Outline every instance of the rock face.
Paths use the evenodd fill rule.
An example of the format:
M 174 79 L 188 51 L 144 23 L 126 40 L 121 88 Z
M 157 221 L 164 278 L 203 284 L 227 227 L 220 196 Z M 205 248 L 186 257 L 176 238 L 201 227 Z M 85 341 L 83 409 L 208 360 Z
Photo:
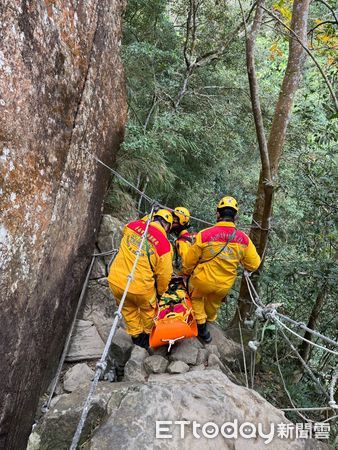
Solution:
M 72 339 L 66 358 L 66 361 L 77 361 L 95 359 L 99 359 L 103 351 L 104 347 L 104 343 L 101 338 L 96 328 L 92 322 L 84 320 L 77 320 Z
M 84 448 L 92 450 L 155 449 L 238 449 L 277 450 L 292 449 L 296 450 L 325 449 L 329 448 L 326 444 L 315 440 L 289 439 L 277 437 L 277 424 L 292 424 L 285 418 L 283 413 L 270 404 L 254 391 L 234 384 L 218 370 L 188 372 L 177 375 L 162 374 L 150 376 L 148 382 L 138 383 L 99 383 L 91 409 L 90 417 L 81 437 L 80 444 L 86 442 Z M 84 399 L 88 392 L 88 386 L 60 399 L 46 415 L 43 422 L 37 426 L 30 438 L 29 450 L 38 450 L 50 448 L 62 450 L 68 449 L 80 415 Z M 219 432 L 213 435 L 218 429 L 213 425 L 203 426 L 209 422 L 216 425 L 220 429 L 228 421 L 231 425 L 223 430 L 225 436 Z M 94 422 L 96 427 L 91 436 L 90 427 Z M 156 425 L 156 421 L 170 421 L 162 424 Z M 187 422 L 184 424 L 175 424 L 175 421 Z M 250 422 L 255 428 L 255 433 L 252 426 L 245 424 Z M 274 426 L 274 433 L 269 434 Z
M 1 274 L 0 295 L 1 321 L 0 352 L 3 356 L 0 367 L 0 448 L 19 450 L 25 448 L 40 393 L 46 388 L 61 352 L 74 311 L 85 273 L 91 255 L 99 222 L 102 202 L 110 176 L 109 172 L 95 161 L 85 150 L 95 155 L 108 164 L 112 164 L 122 136 L 126 115 L 124 77 L 119 52 L 121 33 L 121 19 L 125 0 L 89 0 L 85 2 L 8 0 L 0 5 L 0 148 L 1 203 L 0 248 Z

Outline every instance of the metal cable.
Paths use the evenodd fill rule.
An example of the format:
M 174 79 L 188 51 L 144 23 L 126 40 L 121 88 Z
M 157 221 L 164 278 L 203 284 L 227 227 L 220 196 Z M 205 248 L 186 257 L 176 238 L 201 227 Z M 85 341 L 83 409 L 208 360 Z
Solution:
M 330 407 L 334 409 L 338 409 L 338 406 L 334 398 L 335 385 L 336 385 L 338 377 L 338 364 L 335 370 L 335 373 L 332 379 L 329 392 L 330 392 L 330 399 L 329 403 Z
M 338 347 L 338 342 L 327 337 L 316 331 L 311 329 L 306 326 L 302 322 L 298 322 L 278 312 L 277 311 L 277 315 L 282 319 L 283 319 L 308 332 L 335 346 Z
M 281 411 L 291 412 L 294 411 L 332 411 L 332 408 L 328 407 L 310 407 L 308 408 L 305 407 L 301 408 L 280 408 Z
M 96 156 L 89 152 L 88 150 L 84 149 L 84 151 L 99 163 L 105 167 L 109 170 L 118 178 L 138 193 L 146 200 L 151 204 L 156 203 L 162 208 L 169 210 L 170 212 L 174 212 L 174 209 L 162 204 L 154 199 L 150 197 L 121 175 L 115 170 L 106 164 Z M 198 222 L 203 223 L 210 226 L 214 225 L 214 223 L 209 222 L 194 216 L 190 215 L 190 219 L 192 219 Z M 238 225 L 242 228 L 251 228 L 251 225 Z
M 118 249 L 112 249 L 112 250 L 105 252 L 99 253 L 95 253 L 91 256 L 97 257 L 102 256 L 107 256 L 118 252 Z
M 318 332 L 307 327 L 302 323 L 294 320 L 280 313 L 274 309 L 273 311 L 274 315 L 273 319 L 277 320 L 281 323 L 283 327 L 287 329 L 301 339 L 311 344 L 312 345 L 320 348 L 336 355 L 338 355 L 338 353 L 333 350 L 327 348 L 308 340 L 300 335 L 289 328 L 279 320 L 276 316 L 277 316 L 294 324 L 298 327 L 303 329 L 327 342 L 338 347 L 338 342 L 335 341 L 325 336 Z M 264 305 L 260 299 L 254 286 L 250 278 L 250 274 L 246 271 L 244 271 L 244 275 L 247 282 L 250 297 L 252 301 L 256 307 L 260 307 L 264 309 L 269 309 L 268 306 Z
M 246 386 L 247 388 L 249 387 L 247 371 L 246 362 L 245 352 L 244 347 L 242 333 L 240 322 L 238 323 L 239 327 L 239 331 L 240 335 L 241 343 L 242 350 L 243 360 L 245 375 Z
M 338 352 L 335 351 L 322 346 L 311 341 L 307 339 L 295 332 L 284 324 L 283 322 L 276 317 L 275 316 L 275 321 L 276 321 L 286 329 L 294 335 L 300 339 L 316 347 L 333 354 L 337 356 L 338 356 Z
M 101 160 L 97 157 L 88 151 L 89 150 L 84 149 L 90 156 L 109 170 L 117 177 L 130 187 L 132 188 L 146 199 L 150 204 L 154 204 L 155 203 L 159 205 L 160 207 L 168 210 L 172 212 L 175 210 L 171 208 L 158 202 L 147 195 L 126 179 L 115 170 L 106 164 Z M 205 220 L 192 216 L 190 216 L 190 218 L 202 223 L 209 225 L 214 225 L 213 223 L 205 221 Z
M 281 333 L 284 339 L 290 347 L 297 357 L 306 371 L 309 375 L 313 382 L 317 385 L 319 389 L 323 394 L 326 398 L 328 401 L 329 399 L 328 395 L 324 388 L 315 376 L 310 368 L 303 358 L 301 356 L 298 351 L 286 335 L 283 330 L 279 328 L 279 330 Z
M 94 378 L 91 384 L 91 388 L 84 404 L 81 416 L 69 450 L 76 450 L 85 422 L 89 412 L 90 403 L 93 395 L 94 394 L 101 375 L 106 370 L 106 361 L 111 343 L 117 328 L 118 323 L 122 316 L 122 308 L 132 280 L 141 252 L 144 243 L 148 233 L 148 228 L 154 212 L 154 204 L 146 224 L 145 230 L 138 248 L 136 252 L 136 257 L 130 273 L 127 278 L 127 283 L 117 311 L 115 313 L 115 318 L 112 326 L 100 360 L 97 364 Z
M 275 349 L 276 361 L 278 369 L 282 382 L 285 391 L 288 397 L 291 404 L 295 411 L 301 418 L 307 422 L 311 422 L 313 423 L 316 422 L 312 420 L 303 415 L 298 411 L 286 386 L 286 385 L 281 369 L 279 362 L 278 351 L 277 341 L 278 333 L 278 329 L 276 326 L 275 335 Z
M 78 313 L 82 304 L 83 299 L 85 294 L 89 279 L 95 259 L 95 256 L 93 256 L 85 279 L 79 299 L 75 313 L 64 347 L 63 352 L 60 359 L 58 367 L 51 389 L 48 399 L 47 403 L 42 407 L 42 412 L 48 412 L 51 402 L 53 396 L 59 379 L 64 362 L 67 355 L 71 339 L 72 334 L 74 329 L 77 318 Z

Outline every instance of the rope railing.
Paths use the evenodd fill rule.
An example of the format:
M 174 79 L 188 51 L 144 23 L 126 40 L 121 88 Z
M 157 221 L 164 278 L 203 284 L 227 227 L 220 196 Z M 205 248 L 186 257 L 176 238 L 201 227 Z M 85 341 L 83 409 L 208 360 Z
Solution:
M 118 172 L 114 169 L 105 163 L 99 158 L 95 155 L 94 155 L 86 149 L 83 150 L 96 161 L 100 164 L 106 168 L 111 172 L 118 178 L 131 188 L 146 200 L 147 200 L 149 204 L 157 204 L 161 208 L 167 209 L 171 212 L 174 212 L 174 209 L 167 206 L 163 204 L 152 198 L 139 189 L 139 188 L 129 181 Z M 215 224 L 202 219 L 201 218 L 190 215 L 190 219 L 194 219 L 195 221 L 211 226 Z M 259 228 L 265 231 L 265 228 L 263 228 L 255 221 L 255 225 L 238 225 L 242 228 Z
M 122 318 L 122 309 L 131 283 L 133 279 L 134 274 L 145 240 L 147 236 L 149 227 L 154 211 L 154 205 L 153 205 L 146 223 L 145 229 L 141 239 L 131 271 L 127 278 L 127 283 L 119 305 L 118 309 L 115 313 L 115 318 L 99 362 L 96 365 L 96 371 L 87 397 L 84 404 L 79 422 L 70 447 L 70 450 L 76 450 L 78 443 L 80 439 L 85 422 L 88 415 L 92 398 L 96 390 L 97 385 L 102 374 L 105 372 L 107 365 L 106 361 L 111 344 L 116 331 L 119 320 Z
M 71 339 L 79 311 L 83 301 L 86 291 L 90 276 L 95 260 L 95 256 L 93 256 L 88 270 L 86 276 L 81 292 L 77 306 L 71 326 L 64 347 L 59 363 L 56 374 L 53 381 L 47 402 L 42 408 L 43 413 L 49 410 L 52 399 L 58 382 L 60 377 L 61 372 L 65 359 L 67 355 Z
M 278 342 L 277 338 L 278 334 L 277 329 L 276 327 L 275 334 L 275 356 L 279 374 L 281 378 L 283 387 L 285 392 L 287 395 L 292 406 L 297 413 L 301 418 L 307 422 L 315 422 L 311 419 L 310 419 L 302 414 L 302 413 L 296 410 L 298 409 L 295 405 L 289 391 L 288 390 L 286 386 L 285 380 L 279 363 L 278 348 L 277 342 Z
M 298 322 L 292 319 L 287 316 L 280 313 L 274 308 L 268 305 L 264 305 L 259 296 L 250 278 L 250 273 L 244 270 L 244 276 L 246 280 L 250 297 L 257 309 L 258 307 L 258 312 L 262 317 L 265 316 L 265 318 L 271 318 L 271 320 L 277 320 L 285 328 L 293 334 L 299 338 L 309 343 L 314 346 L 318 347 L 333 354 L 338 355 L 338 352 L 327 348 L 308 340 L 302 336 L 292 330 L 283 323 L 280 319 L 285 320 L 308 332 L 337 347 L 338 349 L 338 342 L 316 331 L 311 329 L 306 326 L 302 322 Z
M 277 312 L 275 305 L 264 305 L 259 296 L 250 278 L 250 273 L 244 270 L 244 275 L 246 280 L 250 297 L 253 303 L 256 307 L 256 316 L 260 319 L 267 321 L 273 321 L 276 325 L 276 336 L 278 328 L 283 337 L 300 361 L 304 368 L 324 395 L 328 401 L 330 410 L 337 410 L 338 406 L 334 399 L 334 388 L 338 378 L 338 365 L 330 386 L 330 397 L 314 375 L 312 371 L 289 339 L 283 331 L 282 327 L 287 330 L 300 339 L 305 341 L 312 345 L 332 354 L 338 355 L 338 352 L 335 351 L 308 340 L 285 325 L 282 321 L 283 319 L 292 323 L 298 327 L 302 328 L 325 341 L 338 347 L 338 343 L 316 331 L 306 327 L 303 323 L 295 321 L 287 316 L 284 315 Z M 276 357 L 278 368 L 283 384 L 284 388 L 295 411 L 305 420 L 311 421 L 313 420 L 307 418 L 300 413 L 301 409 L 297 408 L 293 403 L 285 383 L 279 364 L 278 356 L 276 352 Z

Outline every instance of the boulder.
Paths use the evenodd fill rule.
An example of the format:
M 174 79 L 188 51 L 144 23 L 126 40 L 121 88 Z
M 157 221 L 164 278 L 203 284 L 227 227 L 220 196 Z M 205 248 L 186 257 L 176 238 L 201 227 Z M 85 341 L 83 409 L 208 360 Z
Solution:
M 276 434 L 280 425 L 292 427 L 292 423 L 284 417 L 284 413 L 271 405 L 255 391 L 234 384 L 219 370 L 196 370 L 176 375 L 164 374 L 150 375 L 147 383 L 110 383 L 100 382 L 97 387 L 80 444 L 86 443 L 82 448 L 93 450 L 166 449 L 194 450 L 205 449 L 243 450 L 247 449 L 264 450 L 320 450 L 331 449 L 325 443 L 311 439 L 295 439 L 295 435 L 282 439 Z M 90 386 L 83 386 L 59 401 L 42 419 L 34 429 L 30 439 L 32 445 L 29 450 L 53 449 L 68 450 L 77 425 Z M 223 432 L 225 436 L 219 431 L 224 423 Z M 208 431 L 216 434 L 212 438 Z
M 62 400 L 60 399 L 64 398 L 70 394 L 66 393 L 63 393 L 65 394 L 58 395 L 52 398 L 52 399 L 50 403 L 50 409 L 54 409 L 59 400 Z
M 153 374 L 165 373 L 169 363 L 167 359 L 162 356 L 158 355 L 154 355 L 152 356 L 148 356 L 144 361 L 144 365 L 145 369 L 148 374 L 155 373 Z
M 207 362 L 208 358 L 208 354 L 209 354 L 207 349 L 203 348 L 202 349 L 198 349 L 198 353 L 196 361 L 195 365 L 196 363 L 197 367 L 198 365 L 203 365 Z
M 85 384 L 70 394 L 61 396 L 56 403 L 43 417 L 40 423 L 36 425 L 29 439 L 29 444 L 26 450 L 39 450 L 46 449 L 65 450 L 69 448 L 80 418 L 85 400 L 89 392 L 90 384 Z M 81 437 L 80 444 L 87 440 L 93 430 L 106 414 L 108 403 L 112 395 L 111 387 L 113 383 L 100 382 L 90 404 L 88 416 Z
M 191 366 L 189 370 L 192 371 L 198 371 L 205 370 L 205 368 L 206 368 L 204 364 L 198 364 L 200 365 L 192 366 Z
M 95 280 L 103 278 L 107 276 L 107 268 L 103 258 L 99 257 L 96 257 L 93 266 L 90 277 L 90 280 Z
M 124 397 L 117 403 L 113 395 L 109 403 L 110 415 L 94 433 L 89 444 L 91 450 L 117 450 L 156 448 L 191 450 L 206 449 L 233 449 L 282 450 L 286 449 L 303 450 L 312 448 L 324 449 L 329 447 L 318 441 L 304 440 L 280 439 L 275 435 L 270 443 L 266 444 L 258 432 L 258 424 L 261 423 L 265 433 L 280 423 L 290 424 L 282 412 L 272 406 L 254 391 L 235 385 L 221 372 L 217 370 L 196 371 L 175 375 L 164 374 L 151 376 L 147 383 L 128 388 Z M 219 427 L 226 422 L 233 423 L 238 432 L 238 438 L 231 437 L 229 428 L 227 438 L 220 434 L 211 439 L 203 435 L 202 426 L 210 421 Z M 251 422 L 256 428 L 256 437 L 243 437 L 238 428 L 245 422 Z M 174 424 L 179 420 L 189 422 L 184 426 Z M 193 433 L 193 423 L 201 425 L 195 429 L 196 437 Z M 155 421 L 170 421 L 161 424 Z M 184 438 L 179 434 L 184 431 Z
M 168 350 L 168 346 L 160 346 L 162 347 L 150 348 L 149 350 L 149 354 L 152 355 L 159 355 L 165 358 L 167 358 L 169 355 Z
M 145 349 L 135 345 L 131 353 L 130 359 L 127 362 L 124 369 L 124 381 L 132 381 L 141 382 L 146 380 L 147 373 L 144 367 L 144 360 L 148 357 L 148 353 Z
M 123 229 L 125 224 L 117 218 L 107 214 L 103 214 L 97 241 L 97 245 L 100 252 L 108 252 L 114 249 L 118 249 L 121 241 Z M 102 257 L 105 263 L 107 273 L 111 262 L 115 255 L 106 255 Z
M 205 348 L 207 351 L 208 356 L 212 354 L 216 355 L 219 359 L 220 357 L 220 353 L 218 349 L 217 345 L 213 344 L 207 344 L 206 343 Z
M 172 362 L 171 362 L 167 369 L 168 373 L 174 374 L 178 374 L 188 372 L 189 370 L 189 365 L 185 363 L 182 361 L 174 361 Z
M 227 366 L 222 363 L 220 359 L 216 354 L 212 353 L 210 353 L 208 357 L 208 365 L 207 369 L 209 370 L 212 369 L 216 369 L 220 370 L 233 382 L 237 384 L 241 384 L 234 374 L 233 373 Z
M 94 359 L 100 358 L 102 354 L 104 347 L 104 343 L 98 333 L 96 328 L 92 322 L 83 320 L 77 320 L 66 359 L 66 361 L 71 362 L 83 360 Z
M 124 367 L 129 358 L 132 350 L 134 346 L 131 337 L 126 332 L 126 331 L 119 327 L 116 332 L 109 350 L 109 359 L 115 361 L 117 366 Z
M 196 343 L 197 339 L 187 339 L 176 343 L 169 356 L 170 361 L 181 361 L 187 364 L 192 365 L 196 364 L 199 349 Z
M 243 357 L 241 345 L 226 337 L 223 331 L 218 324 L 214 323 L 210 323 L 209 328 L 212 338 L 212 344 L 217 346 L 220 357 L 223 364 L 228 365 L 234 370 L 239 369 L 238 364 L 239 363 L 243 366 Z
M 101 282 L 90 281 L 87 291 L 85 302 L 85 305 L 82 318 L 93 322 L 102 340 L 106 342 L 110 332 L 113 323 L 114 317 L 113 315 L 117 308 L 113 295 L 109 287 Z
M 65 392 L 72 392 L 82 384 L 86 383 L 92 380 L 94 375 L 94 370 L 90 369 L 88 365 L 84 363 L 80 363 L 82 364 L 77 364 L 69 369 L 67 371 L 64 376 L 64 380 L 63 384 Z

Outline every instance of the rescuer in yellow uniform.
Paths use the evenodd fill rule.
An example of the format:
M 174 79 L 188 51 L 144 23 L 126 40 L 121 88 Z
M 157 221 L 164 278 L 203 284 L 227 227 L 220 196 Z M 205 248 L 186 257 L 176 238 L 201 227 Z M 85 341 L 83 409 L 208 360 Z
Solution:
M 175 251 L 174 264 L 177 269 L 183 267 L 186 255 L 189 249 L 193 243 L 195 239 L 196 233 L 191 233 L 187 230 L 190 226 L 189 222 L 190 218 L 190 213 L 188 209 L 184 207 L 177 207 L 172 211 L 173 219 L 172 233 L 177 236 L 175 243 Z
M 190 276 L 189 283 L 189 290 L 191 294 L 193 307 L 198 326 L 199 335 L 206 343 L 211 342 L 211 336 L 207 326 L 207 321 L 212 322 L 216 320 L 218 311 L 222 301 L 234 283 L 236 278 L 238 265 L 241 264 L 246 270 L 253 271 L 259 267 L 261 260 L 254 245 L 250 239 L 244 232 L 237 230 L 234 222 L 238 211 L 237 201 L 232 197 L 227 196 L 222 198 L 217 206 L 217 224 L 209 228 L 202 230 L 197 234 L 195 243 L 190 247 L 185 258 L 183 270 L 185 275 Z
M 127 330 L 135 344 L 145 348 L 149 347 L 149 334 L 153 326 L 157 296 L 161 296 L 167 289 L 173 271 L 172 262 L 172 248 L 166 234 L 170 231 L 173 221 L 172 214 L 163 208 L 154 213 L 153 220 L 149 225 L 147 238 L 144 243 L 122 310 Z M 125 226 L 119 251 L 110 268 L 108 279 L 109 285 L 119 305 L 131 271 L 141 239 L 146 227 L 146 222 L 142 220 L 137 220 Z

